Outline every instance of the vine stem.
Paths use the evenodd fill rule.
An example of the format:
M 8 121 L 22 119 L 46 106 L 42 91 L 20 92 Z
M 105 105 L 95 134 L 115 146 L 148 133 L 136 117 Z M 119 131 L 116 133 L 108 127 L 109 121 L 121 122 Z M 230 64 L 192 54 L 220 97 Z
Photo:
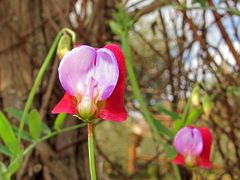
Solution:
M 31 106 L 35 95 L 38 87 L 39 87 L 40 84 L 44 74 L 55 53 L 58 43 L 60 39 L 63 34 L 63 33 L 61 30 L 57 35 L 53 44 L 46 58 L 45 59 L 43 64 L 40 69 L 35 81 L 31 90 L 25 106 L 24 109 L 23 114 L 20 121 L 18 137 L 18 141 L 20 144 L 21 136 L 23 131 L 24 125 L 25 124 L 27 115 Z
M 133 68 L 132 61 L 131 53 L 131 49 L 129 45 L 128 38 L 128 32 L 126 32 L 121 35 L 121 42 L 123 51 L 126 61 L 126 65 L 128 76 L 132 89 L 133 93 L 135 97 L 138 101 L 140 105 L 140 109 L 150 126 L 156 136 L 157 139 L 159 139 L 159 129 L 161 129 L 160 133 L 162 133 L 172 138 L 174 137 L 174 134 L 169 129 L 165 127 L 166 126 L 159 121 L 157 126 L 156 123 L 156 122 L 151 113 L 148 109 L 147 105 L 146 105 L 140 90 L 135 73 Z
M 130 83 L 132 87 L 132 90 L 135 97 L 139 102 L 140 106 L 140 109 L 150 126 L 153 131 L 155 136 L 158 139 L 156 140 L 160 140 L 159 128 L 161 129 L 160 133 L 162 133 L 170 137 L 171 138 L 175 137 L 174 136 L 173 132 L 166 128 L 164 124 L 163 124 L 159 121 L 157 126 L 154 121 L 155 121 L 151 113 L 148 109 L 147 105 L 146 105 L 140 90 L 140 88 L 137 81 L 136 75 L 135 75 L 132 63 L 131 50 L 128 40 L 128 32 L 124 32 L 124 33 L 120 35 L 121 39 L 121 43 L 124 55 L 126 60 L 126 64 L 128 76 Z M 173 165 L 174 170 L 177 180 L 181 180 L 181 178 L 179 170 L 177 166 Z
M 195 170 L 193 170 L 192 173 L 192 180 L 197 180 L 198 178 L 197 179 L 197 174 Z
M 47 56 L 44 60 L 44 62 L 40 69 L 38 74 L 35 80 L 31 90 L 24 108 L 23 114 L 20 121 L 18 136 L 18 141 L 20 145 L 20 143 L 21 137 L 28 113 L 33 102 L 34 97 L 39 86 L 41 82 L 47 68 L 49 64 L 53 58 L 55 54 L 58 44 L 63 34 L 66 32 L 71 35 L 73 45 L 75 45 L 76 41 L 76 37 L 75 33 L 71 30 L 67 28 L 64 28 L 58 33 L 51 47 Z
M 16 169 L 15 168 L 16 164 L 18 164 L 24 156 L 34 149 L 37 145 L 44 141 L 45 141 L 50 138 L 62 133 L 78 129 L 86 126 L 86 123 L 81 123 L 83 124 L 80 124 L 72 126 L 62 129 L 55 131 L 45 136 L 44 136 L 40 139 L 33 143 L 29 146 L 21 153 L 19 153 L 17 157 L 11 162 L 8 168 L 8 170 L 5 175 L 7 177 L 11 177 L 13 173 L 14 173 Z
M 62 129 L 55 131 L 50 134 L 47 135 L 43 137 L 39 140 L 32 144 L 26 149 L 24 150 L 23 155 L 25 155 L 35 148 L 36 146 L 44 141 L 46 141 L 46 140 L 55 136 L 62 133 L 75 130 L 86 126 L 86 123 L 81 123 L 83 124 L 79 124 L 72 126 Z
M 88 143 L 89 159 L 89 165 L 91 177 L 91 180 L 96 180 L 96 173 L 95 166 L 94 153 L 94 149 L 93 134 L 93 125 L 92 123 L 88 123 Z

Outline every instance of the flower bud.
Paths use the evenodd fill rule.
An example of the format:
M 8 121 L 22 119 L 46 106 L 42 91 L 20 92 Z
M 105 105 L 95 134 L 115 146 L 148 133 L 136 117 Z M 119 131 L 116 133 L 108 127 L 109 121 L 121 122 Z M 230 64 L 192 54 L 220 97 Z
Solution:
M 210 97 L 207 95 L 204 96 L 203 105 L 203 110 L 206 116 L 209 117 L 211 113 L 213 105 L 213 104 Z
M 58 53 L 56 53 L 60 60 L 61 59 L 62 59 L 65 54 L 71 50 L 71 38 L 68 34 L 64 34 L 60 39 L 59 44 L 58 42 L 57 52 Z
M 197 84 L 193 89 L 192 93 L 191 100 L 193 106 L 199 106 L 200 104 L 200 88 Z

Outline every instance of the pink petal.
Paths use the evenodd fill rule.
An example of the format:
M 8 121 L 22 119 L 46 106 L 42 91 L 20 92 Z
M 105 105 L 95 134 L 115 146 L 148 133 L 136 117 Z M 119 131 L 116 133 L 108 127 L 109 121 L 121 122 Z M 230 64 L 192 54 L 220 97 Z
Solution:
M 106 120 L 110 120 L 118 122 L 120 121 L 124 121 L 127 117 L 127 112 L 124 106 L 124 92 L 125 86 L 126 70 L 124 56 L 121 49 L 116 45 L 115 44 L 111 44 L 104 47 L 106 48 L 113 52 L 117 60 L 119 71 L 119 76 L 116 87 L 111 95 L 106 101 L 106 103 L 104 107 L 100 113 L 99 117 Z
M 88 77 L 89 70 L 93 67 L 95 63 L 96 53 L 95 49 L 89 46 L 83 45 L 84 46 L 77 47 L 72 50 L 65 55 L 61 61 L 58 70 L 59 74 L 59 78 L 62 86 L 65 90 L 67 92 L 73 96 L 76 96 L 78 93 L 79 89 L 78 89 L 80 85 L 85 83 L 85 82 Z
M 207 128 L 201 127 L 203 128 L 199 128 L 199 130 L 201 133 L 203 140 L 203 149 L 199 157 L 198 164 L 198 166 L 209 169 L 212 167 L 212 164 L 210 160 L 210 156 L 212 140 L 212 135 L 208 128 Z
M 65 93 L 63 97 L 59 102 L 54 108 L 51 113 L 54 114 L 64 113 L 73 114 L 77 114 L 76 107 L 76 101 L 74 97 L 67 93 Z
M 117 83 L 119 75 L 119 71 L 117 62 L 116 58 L 113 53 L 109 49 L 105 48 L 101 48 L 97 50 L 96 64 L 95 68 L 95 72 L 93 76 L 96 80 L 97 80 L 98 84 L 97 88 L 100 94 L 99 100 L 104 100 L 108 98 L 112 93 Z
M 195 128 L 187 127 L 185 127 L 181 129 L 180 130 L 176 135 L 174 139 L 174 145 L 179 153 L 184 156 L 187 154 L 192 156 L 196 156 L 200 154 L 202 151 L 203 147 L 203 143 L 202 136 L 199 130 Z

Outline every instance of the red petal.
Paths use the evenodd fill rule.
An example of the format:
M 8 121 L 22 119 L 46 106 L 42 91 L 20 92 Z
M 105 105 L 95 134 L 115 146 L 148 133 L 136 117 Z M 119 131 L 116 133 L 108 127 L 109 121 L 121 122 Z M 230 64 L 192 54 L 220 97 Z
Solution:
M 104 107 L 101 111 L 99 117 L 106 120 L 117 121 L 124 121 L 127 117 L 127 112 L 124 106 L 124 92 L 125 86 L 126 70 L 124 56 L 122 51 L 119 46 L 118 46 L 114 44 L 108 44 L 110 45 L 106 45 L 105 47 L 113 52 L 117 60 L 117 61 L 119 68 L 119 78 L 116 86 L 112 94 L 106 101 L 106 103 Z
M 184 165 L 184 158 L 181 154 L 177 154 L 177 155 L 173 161 L 171 161 L 175 164 L 182 165 Z
M 76 108 L 76 102 L 75 97 L 74 97 L 67 93 L 65 93 L 63 97 L 54 108 L 51 113 L 53 114 L 66 113 L 71 114 L 75 114 L 77 113 Z
M 212 135 L 208 128 L 207 128 L 201 127 L 203 128 L 199 128 L 200 131 L 202 135 L 203 141 L 203 150 L 199 157 L 198 164 L 198 166 L 209 169 L 212 167 L 212 164 L 210 160 L 210 156 L 212 140 Z

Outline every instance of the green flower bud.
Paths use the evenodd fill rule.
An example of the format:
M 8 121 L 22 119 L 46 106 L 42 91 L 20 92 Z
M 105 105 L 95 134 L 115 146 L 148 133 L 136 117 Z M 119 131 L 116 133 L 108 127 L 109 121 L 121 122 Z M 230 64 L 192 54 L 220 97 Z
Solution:
M 200 88 L 197 84 L 193 89 L 192 93 L 191 100 L 193 106 L 199 106 L 200 104 Z
M 213 103 L 211 99 L 208 95 L 206 95 L 204 96 L 203 105 L 203 110 L 206 116 L 209 117 L 211 113 L 213 105 Z
M 58 55 L 59 59 L 62 59 L 65 54 L 71 50 L 71 45 L 72 45 L 71 41 L 71 37 L 67 34 L 65 33 L 61 38 L 58 44 L 57 51 L 57 57 Z

